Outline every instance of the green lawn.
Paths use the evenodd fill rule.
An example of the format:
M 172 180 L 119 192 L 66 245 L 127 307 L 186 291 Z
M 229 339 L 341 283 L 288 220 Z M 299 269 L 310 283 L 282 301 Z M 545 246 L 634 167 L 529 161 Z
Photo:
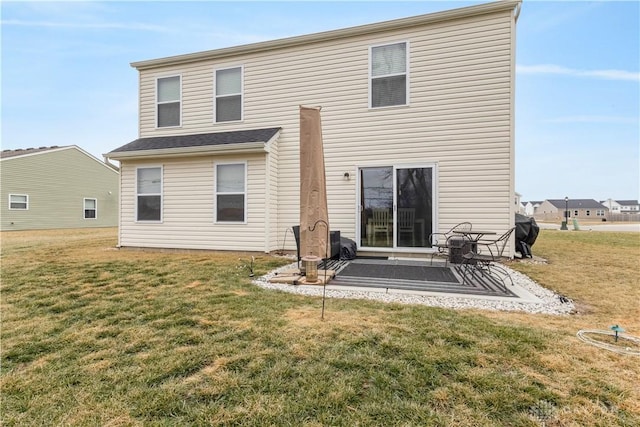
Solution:
M 321 299 L 265 290 L 250 283 L 246 266 L 250 254 L 180 253 L 117 250 L 115 229 L 2 233 L 1 425 L 6 426 L 54 425 L 163 426 L 171 425 L 314 426 L 535 426 L 545 419 L 548 426 L 640 426 L 640 360 L 587 346 L 574 337 L 579 328 L 605 328 L 618 322 L 632 335 L 640 336 L 638 269 L 640 242 L 638 233 L 594 233 L 542 231 L 533 253 L 550 259 L 548 264 L 513 264 L 539 282 L 576 300 L 580 312 L 571 316 L 451 310 L 359 300 L 328 300 L 324 321 L 320 321 Z M 262 274 L 288 262 L 264 255 L 256 257 L 256 274 Z

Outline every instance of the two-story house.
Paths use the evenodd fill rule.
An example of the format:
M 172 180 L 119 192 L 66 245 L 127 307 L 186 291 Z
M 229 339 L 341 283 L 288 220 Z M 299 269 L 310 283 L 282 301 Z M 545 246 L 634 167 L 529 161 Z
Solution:
M 74 145 L 8 150 L 0 151 L 0 229 L 4 231 L 42 229 L 83 228 L 113 227 L 118 225 L 119 175 L 117 168 L 96 158 L 79 147 Z
M 299 106 L 321 106 L 330 228 L 357 241 L 360 251 L 383 253 L 424 253 L 432 250 L 429 235 L 465 221 L 500 234 L 514 225 L 514 127 L 515 37 L 520 1 L 508 0 L 332 31 L 131 63 L 139 73 L 139 138 L 105 155 L 121 163 L 120 247 L 184 248 L 270 252 L 279 249 L 296 249 L 289 230 L 299 223 Z M 373 236 L 372 219 L 378 212 L 386 212 L 387 231 Z M 399 230 L 400 212 L 411 212 L 411 222 Z

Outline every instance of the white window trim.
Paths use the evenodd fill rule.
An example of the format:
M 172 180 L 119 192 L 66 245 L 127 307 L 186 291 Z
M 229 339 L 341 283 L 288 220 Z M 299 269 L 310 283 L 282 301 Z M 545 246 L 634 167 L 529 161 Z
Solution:
M 248 194 L 247 190 L 248 184 L 248 161 L 229 161 L 227 162 L 218 162 L 214 163 L 214 210 L 213 214 L 214 218 L 214 223 L 223 225 L 232 224 L 247 224 L 248 210 L 247 212 L 248 200 Z M 217 190 L 217 167 L 220 165 L 237 165 L 241 163 L 244 167 L 244 188 L 243 192 L 227 192 L 219 193 Z M 240 194 L 244 195 L 244 221 L 218 221 L 217 214 L 217 195 L 237 195 Z
M 29 210 L 29 195 L 25 194 L 10 193 L 8 196 L 9 203 L 8 204 L 9 210 L 15 210 L 22 211 Z M 12 202 L 11 198 L 13 197 L 11 196 L 16 196 L 25 197 L 26 199 L 26 206 L 23 210 L 23 208 L 12 208 L 11 206 Z
M 236 65 L 238 66 L 233 66 L 214 69 L 213 74 L 213 123 L 217 124 L 236 123 L 243 122 L 244 118 L 244 65 Z M 235 96 L 240 95 L 241 99 L 240 118 L 239 120 L 225 121 L 218 122 L 216 118 L 217 116 L 217 97 L 218 99 L 216 82 L 217 80 L 217 72 L 226 70 L 235 69 L 239 68 L 240 69 L 240 93 L 230 95 L 228 94 L 223 97 L 231 96 Z
M 369 109 L 374 110 L 393 108 L 400 108 L 410 106 L 410 42 L 407 40 L 398 40 L 400 41 L 387 42 L 369 46 L 368 80 L 368 105 Z M 403 73 L 390 74 L 382 76 L 376 76 L 375 78 L 399 76 L 406 75 L 405 84 L 406 100 L 405 104 L 392 105 L 376 107 L 372 107 L 372 81 L 374 77 L 372 74 L 372 52 L 374 48 L 396 44 L 399 44 L 403 43 L 406 45 L 405 72 Z
M 155 102 L 155 129 L 165 129 L 178 128 L 182 127 L 182 114 L 183 110 L 182 93 L 182 74 L 173 74 L 169 75 L 162 75 L 156 76 L 155 81 L 155 92 L 154 96 Z M 171 78 L 172 77 L 179 77 L 179 85 L 180 91 L 179 100 L 179 124 L 175 126 L 159 126 L 158 119 L 158 105 L 161 104 L 158 100 L 158 83 L 159 79 Z M 174 102 L 177 101 L 165 101 L 167 102 L 162 102 L 162 104 Z
M 83 219 L 88 220 L 97 220 L 98 218 L 98 203 L 97 198 L 83 198 Z M 94 207 L 95 213 L 95 217 L 93 218 L 87 218 L 86 215 L 86 209 L 87 211 L 86 202 L 88 200 L 93 200 L 95 203 L 95 209 Z M 136 205 L 137 207 L 137 202 Z
M 164 190 L 164 169 L 162 165 L 146 165 L 144 166 L 139 166 L 135 168 L 135 213 L 134 222 L 139 223 L 155 223 L 155 224 L 163 222 L 164 206 L 164 198 L 163 194 Z M 154 168 L 160 168 L 160 174 L 161 178 L 160 187 L 160 193 L 138 193 L 138 169 L 152 169 Z M 158 194 L 161 198 L 160 213 L 160 220 L 138 220 L 138 196 L 157 196 Z

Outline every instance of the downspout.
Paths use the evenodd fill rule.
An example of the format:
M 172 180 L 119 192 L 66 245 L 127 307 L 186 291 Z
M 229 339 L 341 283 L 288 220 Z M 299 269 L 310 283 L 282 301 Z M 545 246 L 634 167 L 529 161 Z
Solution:
M 521 10 L 522 4 L 523 3 L 519 2 L 518 3 L 516 6 L 514 13 L 514 22 L 517 23 L 519 15 Z

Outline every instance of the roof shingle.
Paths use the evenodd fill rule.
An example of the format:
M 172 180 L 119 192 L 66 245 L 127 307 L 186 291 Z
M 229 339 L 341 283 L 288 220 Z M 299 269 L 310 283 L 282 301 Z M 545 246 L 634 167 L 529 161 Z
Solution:
M 112 151 L 112 153 L 178 148 L 232 144 L 236 144 L 260 142 L 267 142 L 281 129 L 281 127 L 269 128 L 201 134 L 199 134 L 153 137 L 140 138 L 133 141 Z

